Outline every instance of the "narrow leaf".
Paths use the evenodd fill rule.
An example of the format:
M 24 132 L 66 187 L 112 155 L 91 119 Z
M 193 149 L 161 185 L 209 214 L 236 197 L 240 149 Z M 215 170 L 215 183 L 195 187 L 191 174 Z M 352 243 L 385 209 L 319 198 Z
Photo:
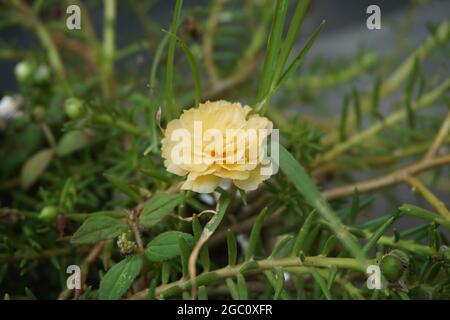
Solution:
M 279 54 L 285 18 L 289 1 L 285 0 L 277 0 L 275 10 L 271 31 L 269 35 L 268 44 L 262 72 L 260 79 L 260 82 L 258 90 L 258 100 L 260 100 L 267 95 L 271 85 L 276 65 L 276 60 Z
M 313 225 L 316 215 L 316 210 L 313 210 L 308 216 L 305 220 L 302 226 L 299 231 L 298 235 L 294 243 L 294 245 L 292 249 L 291 255 L 296 256 L 300 251 L 305 249 L 305 243 L 308 236 Z
M 319 286 L 322 292 L 326 298 L 327 300 L 331 300 L 331 294 L 328 288 L 327 284 L 325 280 L 318 272 L 315 268 L 311 268 L 311 273 L 314 279 Z
M 234 234 L 231 229 L 228 229 L 227 232 L 227 239 L 228 259 L 228 265 L 232 266 L 236 264 L 237 258 L 237 243 Z
M 188 262 L 190 254 L 190 249 L 188 244 L 185 238 L 181 236 L 179 236 L 178 241 L 179 248 L 181 255 L 182 272 L 183 278 L 187 278 L 188 276 Z
M 392 216 L 381 226 L 376 230 L 368 240 L 366 244 L 364 245 L 363 250 L 366 254 L 373 248 L 381 237 L 386 231 L 393 223 L 396 220 L 397 216 Z
M 258 242 L 260 237 L 260 233 L 263 225 L 263 223 L 268 211 L 268 207 L 265 207 L 259 214 L 256 220 L 251 232 L 246 254 L 245 256 L 245 260 L 247 261 L 253 256 Z
M 239 295 L 237 287 L 233 280 L 231 278 L 227 278 L 226 280 L 226 284 L 230 293 L 232 299 L 235 300 L 239 300 Z
M 201 85 L 200 74 L 197 60 L 196 59 L 187 45 L 183 40 L 172 33 L 169 33 L 170 37 L 174 37 L 180 45 L 180 46 L 184 53 L 187 59 L 191 69 L 192 74 L 194 79 L 195 91 L 195 107 L 199 106 L 201 95 Z
M 165 97 L 169 120 L 174 116 L 173 83 L 173 74 L 175 50 L 176 42 L 176 38 L 172 37 L 169 40 L 168 48 L 167 61 L 166 72 L 165 93 Z M 172 19 L 172 23 L 170 31 L 172 34 L 176 35 L 179 24 L 180 26 L 181 11 L 183 3 L 183 0 L 176 0 L 175 8 Z
M 239 300 L 248 300 L 248 292 L 246 282 L 244 276 L 240 273 L 238 273 L 237 276 L 237 286 L 238 290 Z
M 279 145 L 279 165 L 281 169 L 294 185 L 299 193 L 303 194 L 307 202 L 315 208 L 325 220 L 327 222 L 338 238 L 354 257 L 362 261 L 365 260 L 365 256 L 359 245 L 342 223 L 333 211 L 320 192 L 312 180 L 301 165 L 297 161 L 282 145 Z

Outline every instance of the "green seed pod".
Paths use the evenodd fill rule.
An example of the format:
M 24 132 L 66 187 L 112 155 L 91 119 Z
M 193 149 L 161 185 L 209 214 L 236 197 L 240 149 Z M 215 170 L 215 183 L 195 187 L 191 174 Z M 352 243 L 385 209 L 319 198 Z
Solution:
M 46 222 L 51 222 L 55 220 L 59 213 L 59 209 L 57 207 L 53 206 L 45 206 L 41 211 L 38 218 Z
M 32 114 L 34 118 L 38 121 L 42 120 L 44 117 L 46 112 L 44 107 L 39 105 L 35 107 L 34 107 L 32 111 Z
M 36 67 L 34 63 L 30 61 L 20 61 L 15 67 L 15 70 L 14 70 L 16 78 L 19 82 L 25 82 L 29 81 L 32 77 L 35 71 Z
M 380 268 L 382 273 L 387 280 L 392 281 L 399 281 L 404 274 L 409 264 L 409 259 L 407 255 L 403 252 L 399 250 L 392 250 L 391 252 L 383 256 L 380 263 Z
M 79 118 L 83 115 L 85 111 L 84 102 L 81 100 L 77 98 L 73 97 L 66 99 L 64 103 L 64 107 L 66 114 L 69 118 L 74 120 Z

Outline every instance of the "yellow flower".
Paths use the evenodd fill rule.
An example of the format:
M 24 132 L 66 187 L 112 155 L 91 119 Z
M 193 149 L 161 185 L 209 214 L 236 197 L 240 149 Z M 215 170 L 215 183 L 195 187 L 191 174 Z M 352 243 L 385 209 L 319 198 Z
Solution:
M 181 189 L 204 193 L 213 192 L 223 181 L 231 181 L 238 187 L 247 191 L 255 190 L 259 184 L 270 177 L 263 168 L 271 165 L 270 160 L 265 156 L 266 138 L 270 135 L 273 126 L 271 121 L 258 115 L 249 115 L 251 107 L 221 100 L 212 102 L 208 101 L 195 108 L 185 110 L 179 119 L 172 120 L 168 123 L 162 143 L 162 155 L 164 159 L 164 164 L 169 172 L 182 176 L 188 176 Z

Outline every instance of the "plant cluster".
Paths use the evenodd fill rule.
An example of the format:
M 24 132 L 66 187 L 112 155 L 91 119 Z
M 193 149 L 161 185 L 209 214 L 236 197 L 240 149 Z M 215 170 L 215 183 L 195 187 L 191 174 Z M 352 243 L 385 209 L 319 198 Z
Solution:
M 20 60 L 14 71 L 20 88 L 1 101 L 13 111 L 1 116 L 0 175 L 0 292 L 5 299 L 261 299 L 446 299 L 450 298 L 449 197 L 448 144 L 450 140 L 449 59 L 450 21 L 439 21 L 429 27 L 429 37 L 416 47 L 401 41 L 389 57 L 379 57 L 368 48 L 349 59 L 324 60 L 307 54 L 327 24 L 323 22 L 297 47 L 302 22 L 308 15 L 309 1 L 215 0 L 201 6 L 184 8 L 182 0 L 173 1 L 172 24 L 162 27 L 148 16 L 157 1 L 129 1 L 126 5 L 136 16 L 146 36 L 119 47 L 116 42 L 118 1 L 40 1 L 8 0 L 1 3 L 1 28 L 20 26 L 35 34 L 41 45 L 25 51 L 12 42 L 0 41 L 0 58 Z M 161 138 L 168 122 L 179 117 L 183 110 L 218 98 L 252 105 L 253 112 L 269 118 L 280 131 L 279 172 L 256 190 L 248 193 L 235 187 L 217 189 L 215 193 L 201 194 L 180 189 L 183 179 L 166 171 L 161 154 Z M 82 10 L 82 30 L 66 30 L 64 14 L 68 2 L 77 4 Z M 66 267 L 77 264 L 81 270 L 81 289 L 68 289 Z M 381 290 L 368 289 L 366 269 L 373 264 L 381 269 Z M 103 35 L 99 38 L 88 12 L 94 8 L 103 8 Z M 417 193 L 416 199 L 405 204 L 401 193 Z M 375 200 L 382 198 L 388 201 L 391 209 L 380 209 Z M 342 98 L 330 105 L 326 98 L 331 91 Z M 409 16 L 427 3 L 412 2 Z M 369 86 L 361 86 L 360 78 L 372 79 Z M 397 184 L 410 187 L 399 194 Z M 306 104 L 321 112 L 306 112 Z M 408 30 L 399 30 L 400 40 Z M 334 117 L 337 103 L 341 112 Z M 410 226 L 398 227 L 405 220 Z

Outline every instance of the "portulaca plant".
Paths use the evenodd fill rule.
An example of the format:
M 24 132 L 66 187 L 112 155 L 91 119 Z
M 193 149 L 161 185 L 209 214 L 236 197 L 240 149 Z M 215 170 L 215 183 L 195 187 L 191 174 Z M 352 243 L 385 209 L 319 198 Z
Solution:
M 14 70 L 19 92 L 5 92 L 0 104 L 1 156 L 0 177 L 0 292 L 5 299 L 239 299 L 446 299 L 450 298 L 449 197 L 448 147 L 450 130 L 448 60 L 450 21 L 436 21 L 421 45 L 392 47 L 392 56 L 377 56 L 369 47 L 351 57 L 324 60 L 311 52 L 326 25 L 325 21 L 312 26 L 310 1 L 266 0 L 231 1 L 216 0 L 205 6 L 188 6 L 181 0 L 173 1 L 171 25 L 160 25 L 151 18 L 153 1 L 76 1 L 82 19 L 66 22 L 66 2 L 10 0 L 1 5 L 2 25 L 14 25 L 34 34 L 41 45 L 31 50 L 20 49 L 8 42 L 0 44 L 0 58 L 18 61 Z M 117 41 L 122 31 L 116 25 L 119 10 L 132 10 L 146 35 L 138 40 Z M 102 38 L 88 13 L 103 8 Z M 428 4 L 413 1 L 410 11 L 412 15 Z M 304 23 L 310 23 L 310 32 L 303 32 Z M 407 29 L 398 31 L 402 38 Z

